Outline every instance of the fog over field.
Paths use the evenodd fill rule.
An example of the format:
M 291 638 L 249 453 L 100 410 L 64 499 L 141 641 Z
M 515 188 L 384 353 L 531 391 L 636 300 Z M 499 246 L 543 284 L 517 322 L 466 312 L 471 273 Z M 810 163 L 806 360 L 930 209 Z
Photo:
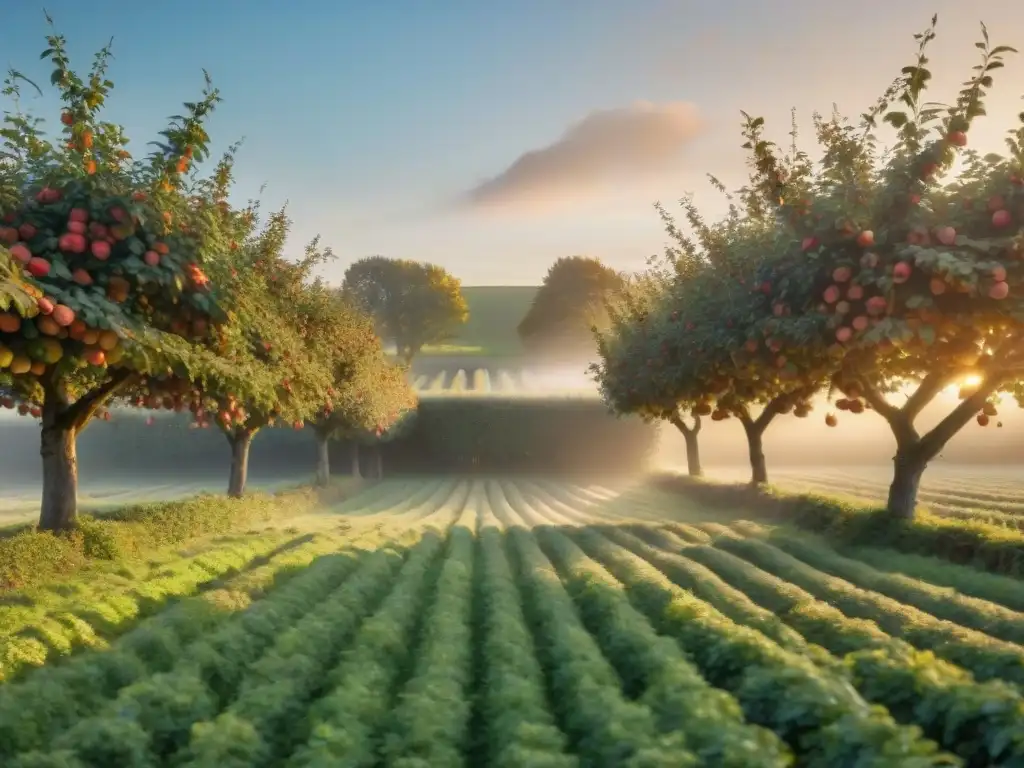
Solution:
M 96 423 L 83 434 L 79 455 L 83 510 L 99 510 L 133 502 L 165 500 L 204 492 L 224 492 L 230 456 L 227 443 L 216 430 L 187 433 L 191 446 L 141 442 L 138 429 L 130 435 L 119 430 L 119 421 L 142 418 L 135 412 L 121 410 L 110 423 Z M 824 415 L 833 409 L 820 397 L 808 419 L 781 416 L 769 428 L 764 439 L 770 481 L 795 490 L 815 489 L 814 483 L 826 476 L 839 484 L 831 490 L 866 500 L 876 500 L 888 481 L 894 444 L 887 426 L 880 417 L 870 412 L 857 416 L 841 413 L 839 426 L 831 429 L 824 424 Z M 999 417 L 1004 426 L 983 428 L 971 423 L 955 437 L 925 475 L 924 492 L 952 476 L 963 478 L 985 476 L 995 483 L 1024 483 L 1024 416 L 1014 403 L 1005 403 Z M 0 412 L 0 522 L 29 519 L 37 513 L 41 477 L 37 422 L 5 411 Z M 312 473 L 315 448 L 311 434 L 277 429 L 254 440 L 249 479 L 253 488 L 270 488 L 307 481 Z M 598 390 L 583 365 L 515 367 L 502 381 L 514 383 L 514 392 L 498 388 L 499 374 L 489 377 L 496 394 L 538 397 L 598 397 Z M 707 476 L 727 480 L 746 480 L 749 473 L 743 430 L 736 419 L 716 423 L 705 417 L 700 435 L 701 457 Z M 684 439 L 669 424 L 661 424 L 657 450 L 651 458 L 652 469 L 685 471 Z M 944 393 L 919 419 L 923 430 L 935 423 L 957 403 L 954 394 Z M 447 380 L 455 374 L 449 367 Z

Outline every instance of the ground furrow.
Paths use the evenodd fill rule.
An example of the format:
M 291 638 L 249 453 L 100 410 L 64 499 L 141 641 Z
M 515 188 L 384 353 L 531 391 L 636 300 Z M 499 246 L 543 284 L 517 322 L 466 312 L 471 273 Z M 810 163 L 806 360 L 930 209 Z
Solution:
M 55 656 L 66 656 L 86 648 L 103 648 L 112 639 L 122 634 L 136 624 L 138 620 L 159 611 L 169 600 L 194 594 L 205 583 L 240 569 L 273 551 L 288 540 L 282 535 L 269 535 L 264 537 L 251 537 L 169 564 L 145 581 L 129 586 L 123 591 L 111 591 L 104 595 L 92 597 L 86 602 L 70 603 L 41 617 L 31 624 L 15 621 L 4 621 L 11 634 L 0 639 L 0 681 L 11 681 L 21 672 L 44 664 Z
M 425 619 L 421 642 L 415 651 L 415 668 L 398 697 L 397 705 L 389 716 L 382 747 L 383 765 L 387 768 L 400 768 L 411 765 L 458 767 L 467 765 L 466 758 L 469 736 L 473 650 L 472 604 L 474 571 L 474 536 L 471 528 L 456 524 L 450 535 L 448 552 L 438 580 L 437 593 Z
M 531 482 L 523 482 L 518 488 L 522 500 L 543 510 L 549 519 L 549 524 L 588 525 L 607 518 L 592 502 L 576 500 L 572 503 L 568 503 L 554 493 L 547 491 L 546 484 Z M 568 496 L 567 489 L 558 488 Z
M 999 605 L 1016 612 L 1024 612 L 1024 591 L 1019 580 L 1012 577 L 983 571 L 970 566 L 954 563 L 942 558 L 895 551 L 891 549 L 859 546 L 843 549 L 845 555 L 867 564 L 880 571 L 906 576 L 938 586 L 955 590 L 964 595 Z
M 544 675 L 535 653 L 533 641 L 524 616 L 520 597 L 505 549 L 505 538 L 496 528 L 484 527 L 480 534 L 480 596 L 482 600 L 482 677 L 479 688 L 482 731 L 479 753 L 485 756 L 488 764 L 500 768 L 534 765 L 550 768 L 578 768 L 578 759 L 568 753 L 565 736 L 557 727 L 547 700 Z
M 324 678 L 361 624 L 384 600 L 403 562 L 402 553 L 387 548 L 365 554 L 361 568 L 320 606 L 278 637 L 273 646 L 245 672 L 236 698 L 215 718 L 207 718 L 192 727 L 190 740 L 175 757 L 173 763 L 181 768 L 254 768 L 276 764 L 290 753 L 303 733 L 303 719 L 308 706 L 322 686 Z M 410 559 L 418 554 L 415 547 L 409 555 Z M 429 548 L 430 543 L 417 545 Z
M 394 701 L 396 690 L 411 662 L 409 648 L 415 641 L 423 604 L 433 592 L 444 547 L 443 538 L 429 534 L 406 561 L 393 588 L 379 609 L 362 624 L 352 646 L 325 681 L 325 693 L 310 709 L 308 717 L 309 736 L 286 763 L 293 768 L 340 764 L 353 768 L 376 765 L 379 756 L 380 736 Z
M 726 526 L 704 524 L 700 527 L 712 536 L 714 546 L 733 553 L 782 579 L 798 585 L 816 597 L 832 604 L 848 616 L 874 621 L 888 634 L 905 640 L 917 648 L 931 651 L 971 672 L 980 680 L 1001 678 L 1019 685 L 1024 684 L 1024 648 L 934 617 L 918 609 L 900 603 L 879 593 L 864 589 L 812 567 L 764 541 L 744 537 Z
M 763 608 L 741 591 L 733 587 L 704 565 L 681 556 L 670 549 L 672 542 L 668 533 L 653 528 L 645 530 L 639 526 L 626 528 L 602 526 L 594 528 L 611 541 L 646 561 L 676 584 L 712 606 L 733 621 L 757 630 L 787 650 L 806 656 L 818 663 L 829 666 L 830 660 L 824 650 L 814 646 L 770 611 Z
M 897 724 L 889 713 L 880 707 L 871 707 L 840 674 L 815 665 L 808 657 L 786 650 L 755 629 L 735 623 L 706 602 L 678 586 L 644 559 L 587 528 L 573 535 L 579 544 L 619 579 L 633 603 L 650 618 L 661 632 L 676 639 L 710 684 L 734 693 L 749 721 L 768 727 L 792 746 L 800 765 L 812 768 L 839 768 L 872 765 L 926 766 L 957 764 L 951 756 L 940 754 L 935 743 L 922 737 L 918 729 Z
M 729 768 L 779 767 L 792 765 L 793 758 L 789 748 L 767 729 L 745 723 L 739 703 L 728 693 L 711 687 L 685 657 L 677 643 L 658 635 L 646 618 L 630 603 L 618 581 L 605 569 L 589 557 L 567 536 L 551 527 L 537 531 L 538 541 L 557 569 L 580 611 L 583 620 L 622 679 L 627 695 L 650 707 L 661 733 L 679 733 L 688 748 L 696 754 L 701 766 Z
M 675 768 L 698 764 L 696 756 L 686 748 L 678 734 L 669 736 L 659 732 L 654 714 L 647 706 L 627 699 L 623 694 L 619 677 L 581 621 L 569 596 L 532 534 L 523 528 L 514 528 L 507 534 L 513 554 L 527 620 L 532 626 L 537 652 L 545 671 L 553 703 L 562 729 L 571 739 L 584 764 L 605 767 L 629 765 Z
M 818 537 L 799 535 L 780 530 L 771 532 L 753 524 L 733 526 L 745 535 L 766 539 L 773 545 L 813 567 L 849 582 L 858 587 L 880 593 L 904 604 L 913 606 L 931 615 L 1009 642 L 1020 644 L 1024 643 L 1024 614 L 994 603 L 959 594 L 910 577 L 879 571 L 868 565 L 843 556 Z
M 595 518 L 611 522 L 618 522 L 664 520 L 666 516 L 664 512 L 665 506 L 645 493 L 620 494 L 607 501 L 595 501 L 587 498 L 582 486 L 570 485 L 545 481 L 534 485 L 551 499 L 572 508 L 578 508 L 584 513 L 590 516 L 592 523 Z
M 784 581 L 727 552 L 706 545 L 689 543 L 676 539 L 666 544 L 686 557 L 698 561 L 777 616 L 809 640 L 844 658 L 854 683 L 864 697 L 883 705 L 900 721 L 920 725 L 927 735 L 967 760 L 969 765 L 1024 765 L 1024 698 L 1013 686 L 999 681 L 980 683 L 962 669 L 885 634 L 874 622 L 851 618 L 797 586 Z
M 502 491 L 512 507 L 521 518 L 528 521 L 531 527 L 547 525 L 575 525 L 579 523 L 558 513 L 555 509 L 541 501 L 528 492 L 524 494 L 518 483 L 501 482 Z

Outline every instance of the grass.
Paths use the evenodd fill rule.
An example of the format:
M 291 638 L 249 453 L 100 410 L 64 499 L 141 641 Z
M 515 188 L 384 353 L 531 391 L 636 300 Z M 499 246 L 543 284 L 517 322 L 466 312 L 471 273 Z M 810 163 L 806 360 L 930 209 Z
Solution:
M 522 350 L 516 328 L 528 310 L 538 289 L 538 286 L 464 286 L 462 291 L 469 308 L 469 317 L 467 322 L 449 343 L 455 346 L 478 348 L 491 355 L 504 356 L 521 354 Z
M 22 648 L 20 667 L 0 687 L 0 764 L 24 766 L 354 766 L 695 766 L 1024 765 L 1024 604 L 1018 579 L 896 550 L 888 539 L 857 543 L 778 521 L 749 506 L 723 504 L 656 483 L 616 486 L 524 478 L 411 478 L 384 481 L 335 504 L 247 533 L 202 538 L 112 571 L 81 572 L 60 586 L 11 591 L 0 611 L 0 641 Z M 60 628 L 73 626 L 79 634 L 61 646 Z M 46 648 L 45 658 L 31 657 L 29 639 Z

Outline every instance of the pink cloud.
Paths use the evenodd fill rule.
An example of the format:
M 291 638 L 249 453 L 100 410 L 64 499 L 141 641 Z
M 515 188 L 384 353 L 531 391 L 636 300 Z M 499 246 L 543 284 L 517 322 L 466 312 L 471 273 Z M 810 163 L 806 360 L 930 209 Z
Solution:
M 659 104 L 639 102 L 627 107 L 592 112 L 567 130 L 561 138 L 545 147 L 524 153 L 499 174 L 468 191 L 462 199 L 463 206 L 471 209 L 542 210 L 569 205 L 598 197 L 609 190 L 656 181 L 678 172 L 682 150 L 702 132 L 703 124 L 694 105 L 683 102 Z

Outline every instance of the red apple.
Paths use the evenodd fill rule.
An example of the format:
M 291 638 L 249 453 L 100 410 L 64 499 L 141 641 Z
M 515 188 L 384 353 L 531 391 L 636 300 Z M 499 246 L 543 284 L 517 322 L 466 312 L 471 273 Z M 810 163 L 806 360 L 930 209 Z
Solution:
M 849 281 L 852 275 L 852 270 L 848 267 L 837 267 L 832 274 L 833 280 L 837 283 L 843 283 Z
M 44 277 L 50 272 L 50 262 L 44 259 L 38 257 L 34 257 L 29 260 L 27 267 L 28 272 L 35 277 Z
M 865 248 L 870 247 L 875 243 L 874 238 L 873 231 L 869 230 L 862 230 L 857 237 L 857 244 L 860 246 Z
M 935 233 L 938 240 L 941 244 L 948 246 L 954 245 L 956 237 L 956 230 L 950 226 L 944 226 L 938 228 Z
M 1001 209 L 994 212 L 991 219 L 993 226 L 1001 228 L 1010 225 L 1012 218 L 1010 212 L 1004 209 Z

